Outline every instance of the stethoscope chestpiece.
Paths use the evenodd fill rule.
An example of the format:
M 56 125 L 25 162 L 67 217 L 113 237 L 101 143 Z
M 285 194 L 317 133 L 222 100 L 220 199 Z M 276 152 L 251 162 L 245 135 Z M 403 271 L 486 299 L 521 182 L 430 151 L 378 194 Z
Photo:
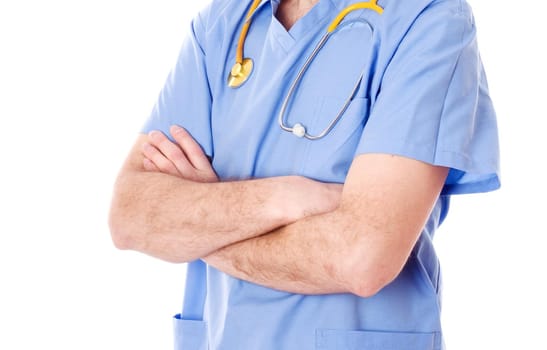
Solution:
M 251 75 L 253 68 L 253 61 L 249 58 L 244 58 L 244 47 L 245 41 L 250 25 L 252 16 L 262 0 L 254 0 L 251 5 L 246 15 L 244 24 L 242 27 L 237 46 L 235 62 L 228 76 L 227 83 L 229 87 L 234 88 L 240 87 L 249 77 Z
M 233 66 L 228 77 L 228 81 L 227 82 L 229 87 L 236 88 L 242 85 L 248 78 L 251 74 L 253 69 L 253 63 L 252 59 L 248 58 L 243 58 L 242 63 L 236 62 Z

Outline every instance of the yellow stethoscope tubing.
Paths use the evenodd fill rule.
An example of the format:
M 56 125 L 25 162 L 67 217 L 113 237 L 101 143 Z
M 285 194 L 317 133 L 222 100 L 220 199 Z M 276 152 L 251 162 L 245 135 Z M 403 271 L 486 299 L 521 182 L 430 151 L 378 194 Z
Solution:
M 236 51 L 235 63 L 232 68 L 228 77 L 228 85 L 233 88 L 241 86 L 248 78 L 251 74 L 253 69 L 253 61 L 249 58 L 244 58 L 244 46 L 251 23 L 252 17 L 262 0 L 254 0 L 246 15 L 245 22 L 242 27 L 237 46 Z M 377 0 L 370 0 L 367 2 L 359 2 L 348 6 L 341 11 L 328 27 L 327 34 L 334 32 L 341 22 L 350 12 L 361 9 L 369 9 L 381 14 L 383 13 L 383 8 L 377 5 Z
M 232 67 L 228 77 L 227 83 L 229 87 L 236 88 L 242 85 L 250 76 L 253 70 L 253 60 L 249 58 L 244 58 L 244 46 L 251 22 L 251 18 L 262 0 L 254 0 L 246 15 L 245 21 L 242 27 L 236 50 L 236 54 L 235 63 Z
M 361 9 L 369 9 L 374 11 L 381 15 L 383 12 L 383 8 L 377 5 L 377 0 L 371 0 L 367 2 L 361 2 L 350 5 L 343 9 L 331 23 L 327 29 L 327 33 L 331 33 L 336 30 L 336 29 L 341 22 L 347 15 L 353 11 Z
M 331 23 L 328 27 L 327 32 L 332 33 L 338 26 L 345 17 L 351 12 L 360 9 L 370 9 L 375 11 L 379 14 L 383 14 L 383 8 L 377 5 L 377 0 L 371 0 L 367 2 L 361 2 L 350 5 L 343 9 Z M 250 26 L 251 22 L 251 18 L 257 8 L 262 0 L 254 0 L 252 4 L 247 13 L 245 22 L 242 28 L 239 38 L 236 53 L 236 63 L 242 64 L 244 56 L 244 45 Z
M 248 11 L 246 17 L 245 22 L 242 28 L 239 38 L 236 53 L 236 60 L 235 58 L 236 63 L 242 64 L 244 56 L 244 45 L 250 26 L 251 22 L 251 18 L 257 8 L 262 0 L 254 0 L 254 1 Z

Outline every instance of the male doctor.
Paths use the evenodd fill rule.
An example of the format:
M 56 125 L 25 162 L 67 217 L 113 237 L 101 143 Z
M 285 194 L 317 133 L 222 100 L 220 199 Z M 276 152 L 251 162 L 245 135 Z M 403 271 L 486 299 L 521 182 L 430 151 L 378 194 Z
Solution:
M 152 113 L 121 170 L 115 187 L 109 221 L 115 246 L 139 251 L 173 263 L 189 262 L 184 309 L 175 319 L 175 349 L 255 349 L 266 350 L 357 349 L 438 350 L 444 347 L 440 322 L 440 270 L 432 242 L 433 234 L 447 214 L 450 194 L 491 191 L 499 187 L 496 122 L 476 44 L 475 26 L 470 9 L 463 0 L 377 1 L 384 13 L 367 10 L 356 11 L 344 20 L 356 22 L 338 29 L 306 72 L 283 121 L 289 125 L 304 124 L 311 134 L 319 134 L 336 115 L 363 68 L 364 75 L 350 104 L 332 130 L 319 140 L 310 140 L 285 131 L 276 123 L 281 104 L 302 65 L 336 14 L 353 2 L 344 0 L 262 0 L 252 14 L 244 52 L 254 59 L 254 72 L 242 86 L 234 89 L 226 84 L 234 58 L 238 35 L 249 11 L 250 1 L 215 0 L 195 17 L 187 40 Z

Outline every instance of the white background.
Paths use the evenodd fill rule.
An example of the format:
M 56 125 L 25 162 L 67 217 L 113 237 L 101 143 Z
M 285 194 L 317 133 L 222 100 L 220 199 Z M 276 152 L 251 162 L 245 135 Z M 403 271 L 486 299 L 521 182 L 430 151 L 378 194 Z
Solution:
M 64 1 L 2 0 L 0 7 L 0 273 L 0 349 L 171 349 L 171 316 L 180 309 L 184 268 L 134 253 L 117 251 L 111 244 L 106 222 L 113 180 L 122 161 L 153 104 L 173 63 L 192 16 L 206 1 L 163 0 L 149 1 Z M 533 2 L 483 1 L 473 0 L 482 54 L 499 118 L 502 151 L 503 189 L 495 193 L 454 198 L 451 214 L 437 235 L 437 245 L 445 273 L 444 324 L 448 349 L 547 349 L 544 333 L 546 304 L 544 236 L 546 232 L 544 221 L 546 192 L 542 173 L 547 147 L 544 128 L 546 116 L 544 105 L 547 57 L 537 48 L 545 43 L 544 14 Z

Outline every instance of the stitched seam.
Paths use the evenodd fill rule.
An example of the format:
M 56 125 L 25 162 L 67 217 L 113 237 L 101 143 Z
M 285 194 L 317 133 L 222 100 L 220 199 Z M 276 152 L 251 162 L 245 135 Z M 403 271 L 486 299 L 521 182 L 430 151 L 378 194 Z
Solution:
M 437 130 L 437 134 L 435 138 L 435 143 L 433 157 L 432 161 L 435 162 L 437 158 L 437 148 L 439 141 L 440 132 L 443 121 L 442 115 L 444 114 L 446 106 L 446 98 L 453 82 L 455 76 L 456 68 L 461 58 L 462 53 L 464 49 L 460 50 L 460 51 L 453 67 L 453 69 L 449 84 L 447 86 L 444 96 L 443 102 L 443 106 L 441 110 L 441 116 L 439 119 L 439 124 Z M 460 39 L 460 44 L 464 43 L 463 42 L 464 36 L 466 33 L 466 28 L 462 23 L 462 31 Z M 461 2 L 460 0 L 460 6 Z M 460 9 L 461 10 L 461 5 Z

